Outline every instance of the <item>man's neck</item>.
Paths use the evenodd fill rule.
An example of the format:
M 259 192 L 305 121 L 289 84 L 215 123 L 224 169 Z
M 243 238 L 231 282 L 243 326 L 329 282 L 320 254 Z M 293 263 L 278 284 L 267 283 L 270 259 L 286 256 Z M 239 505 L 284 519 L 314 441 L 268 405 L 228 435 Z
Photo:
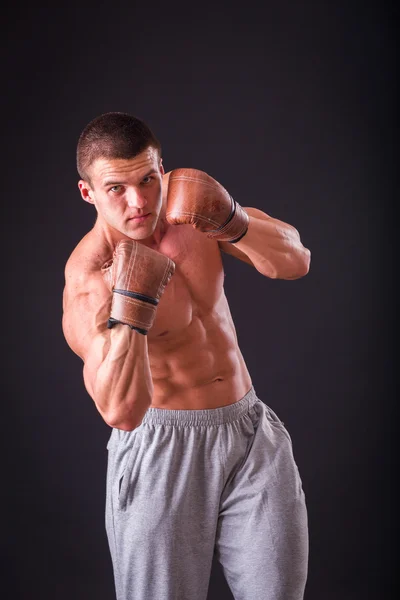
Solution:
M 99 217 L 98 218 L 94 226 L 94 231 L 98 233 L 102 238 L 106 240 L 107 245 L 114 249 L 120 240 L 125 239 L 134 239 L 122 233 L 118 230 L 110 226 Z M 167 230 L 168 224 L 163 214 L 160 214 L 156 227 L 152 235 L 144 239 L 133 240 L 146 246 L 156 250 L 158 249 Z

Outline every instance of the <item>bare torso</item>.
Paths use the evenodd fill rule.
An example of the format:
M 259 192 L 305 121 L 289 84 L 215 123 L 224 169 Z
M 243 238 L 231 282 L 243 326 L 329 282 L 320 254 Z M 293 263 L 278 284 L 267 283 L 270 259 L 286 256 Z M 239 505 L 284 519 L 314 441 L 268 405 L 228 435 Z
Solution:
M 224 273 L 220 251 L 217 243 L 210 240 L 189 225 L 169 227 L 158 250 L 171 258 L 176 263 L 176 271 L 165 290 L 158 307 L 155 324 L 149 333 L 149 353 L 154 389 L 152 406 L 168 408 L 212 408 L 233 403 L 243 397 L 251 387 L 251 380 L 237 342 L 237 338 L 228 303 L 224 291 Z
M 130 431 L 137 425 L 148 407 L 176 409 L 202 409 L 222 407 L 239 401 L 251 388 L 251 378 L 238 345 L 235 328 L 224 291 L 224 274 L 221 250 L 249 264 L 267 278 L 298 279 L 308 272 L 311 252 L 302 245 L 298 231 L 292 226 L 250 206 L 244 208 L 250 219 L 249 231 L 239 245 L 213 239 L 188 224 L 170 224 L 165 220 L 170 173 L 163 174 L 160 191 L 159 179 L 142 175 L 140 170 L 156 164 L 151 155 L 141 153 L 140 157 L 116 164 L 107 162 L 100 169 L 99 180 L 109 172 L 127 177 L 126 190 L 122 184 L 123 196 L 115 196 L 115 204 L 99 192 L 97 202 L 102 209 L 93 228 L 78 244 L 67 261 L 63 302 L 63 331 L 68 344 L 84 362 L 83 374 L 86 388 L 104 419 L 109 425 Z M 175 264 L 175 271 L 161 296 L 156 312 L 155 320 L 146 337 L 122 324 L 107 330 L 113 296 L 102 277 L 102 267 L 109 262 L 118 243 L 123 238 L 134 239 L 171 258 Z M 136 228 L 130 229 L 129 220 L 140 217 L 131 210 L 145 207 L 147 202 L 150 227 L 140 230 L 140 220 Z M 83 199 L 95 203 L 94 191 L 83 186 L 81 192 Z M 141 174 L 136 182 L 135 173 Z
M 234 403 L 243 397 L 251 387 L 251 379 L 238 345 L 235 329 L 224 289 L 224 274 L 221 253 L 217 242 L 209 239 L 190 225 L 172 226 L 165 223 L 165 231 L 157 250 L 172 259 L 176 264 L 175 272 L 165 289 L 158 306 L 155 321 L 148 335 L 149 358 L 154 389 L 151 407 L 175 409 L 192 409 L 215 408 Z M 86 284 L 89 290 L 94 273 L 97 277 L 101 267 L 110 257 L 105 242 L 96 230 L 91 230 L 73 252 L 75 264 L 85 271 Z M 73 294 L 72 283 L 67 283 L 66 294 Z M 105 321 L 110 309 L 105 306 Z

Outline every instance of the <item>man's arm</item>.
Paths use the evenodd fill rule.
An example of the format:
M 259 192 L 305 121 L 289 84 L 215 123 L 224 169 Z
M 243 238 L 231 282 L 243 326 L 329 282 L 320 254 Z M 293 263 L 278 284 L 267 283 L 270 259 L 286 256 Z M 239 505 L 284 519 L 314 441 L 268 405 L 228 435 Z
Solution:
M 196 169 L 181 168 L 170 171 L 168 183 L 166 218 L 171 225 L 190 224 L 218 242 L 220 249 L 254 266 L 260 273 L 271 278 L 296 279 L 308 274 L 310 262 L 310 251 L 302 245 L 298 231 L 290 225 L 282 221 L 275 219 L 255 208 L 244 208 L 236 202 L 219 182 L 204 172 Z
M 79 265 L 68 264 L 65 272 L 66 280 L 63 301 L 63 331 L 68 345 L 84 362 L 83 374 L 85 386 L 105 422 L 110 426 L 125 430 L 132 430 L 140 424 L 144 414 L 151 402 L 153 393 L 153 386 L 148 355 L 147 338 L 123 323 L 108 330 L 107 325 L 111 307 L 111 293 L 107 288 L 100 272 L 83 273 L 79 271 Z
M 304 247 L 300 239 L 299 232 L 292 226 L 270 216 L 258 209 L 244 206 L 244 211 L 249 215 L 249 223 L 247 233 L 238 242 L 234 243 L 223 241 L 218 242 L 220 249 L 226 253 L 252 265 L 262 274 L 268 277 L 288 280 L 301 278 L 309 272 L 311 255 L 310 250 Z

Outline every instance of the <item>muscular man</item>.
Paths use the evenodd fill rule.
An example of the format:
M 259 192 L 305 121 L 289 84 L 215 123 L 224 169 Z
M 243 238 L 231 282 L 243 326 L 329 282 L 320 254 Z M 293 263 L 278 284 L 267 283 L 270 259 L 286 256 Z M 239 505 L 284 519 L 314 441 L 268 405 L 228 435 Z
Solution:
M 239 347 L 223 284 L 224 278 L 221 250 L 253 266 L 264 277 L 287 279 L 301 278 L 309 271 L 310 253 L 302 244 L 297 229 L 254 208 L 243 208 L 213 177 L 199 170 L 181 168 L 164 174 L 160 143 L 144 121 L 123 113 L 106 113 L 92 120 L 81 133 L 77 149 L 80 196 L 95 207 L 98 216 L 93 227 L 76 246 L 66 264 L 65 277 L 63 329 L 68 345 L 82 360 L 85 387 L 104 421 L 112 428 L 108 448 L 106 526 L 118 600 L 206 600 L 213 556 L 219 561 L 235 600 L 302 600 L 307 576 L 308 550 L 307 510 L 289 433 L 273 410 L 258 398 Z M 248 292 L 248 308 L 262 315 L 263 299 Z

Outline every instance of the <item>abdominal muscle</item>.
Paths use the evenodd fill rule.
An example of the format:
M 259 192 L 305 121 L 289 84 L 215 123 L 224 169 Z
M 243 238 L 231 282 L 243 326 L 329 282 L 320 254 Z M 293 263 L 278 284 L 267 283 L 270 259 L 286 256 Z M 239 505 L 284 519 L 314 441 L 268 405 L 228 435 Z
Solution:
M 149 354 L 154 390 L 151 408 L 182 409 L 207 409 L 220 407 L 232 404 L 241 399 L 251 388 L 251 379 L 237 343 L 236 333 L 226 298 L 223 293 L 215 308 L 206 316 L 194 310 L 190 323 L 179 331 L 167 332 L 165 336 L 160 335 L 149 339 Z

